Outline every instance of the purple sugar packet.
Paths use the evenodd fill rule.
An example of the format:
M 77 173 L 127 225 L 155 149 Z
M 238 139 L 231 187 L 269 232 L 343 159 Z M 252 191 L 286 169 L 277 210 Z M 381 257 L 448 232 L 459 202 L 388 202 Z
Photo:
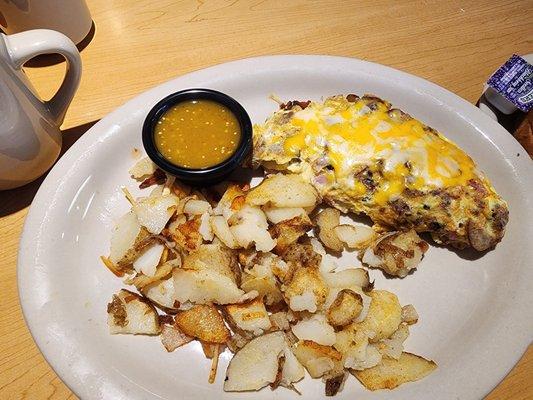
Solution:
M 533 108 L 533 66 L 521 57 L 515 54 L 489 78 L 487 84 L 521 110 L 527 112 Z

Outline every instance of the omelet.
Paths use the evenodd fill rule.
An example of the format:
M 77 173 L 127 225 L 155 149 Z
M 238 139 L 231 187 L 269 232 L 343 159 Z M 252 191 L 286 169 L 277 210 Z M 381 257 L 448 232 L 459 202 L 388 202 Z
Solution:
M 326 202 L 342 211 L 367 214 L 380 229 L 389 230 L 414 229 L 418 232 L 429 232 L 436 242 L 458 248 L 472 247 L 480 252 L 491 248 L 502 239 L 508 219 L 508 207 L 473 160 L 455 144 L 437 131 L 375 96 L 367 95 L 360 97 L 350 94 L 329 97 L 322 102 L 306 101 L 291 101 L 284 104 L 263 123 L 254 126 L 253 139 L 254 145 L 253 164 L 271 170 L 298 173 L 314 186 Z

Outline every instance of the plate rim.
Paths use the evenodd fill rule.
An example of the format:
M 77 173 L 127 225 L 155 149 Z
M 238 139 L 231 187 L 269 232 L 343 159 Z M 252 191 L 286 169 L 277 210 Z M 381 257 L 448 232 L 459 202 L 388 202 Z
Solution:
M 181 80 L 193 79 L 200 74 L 207 74 L 224 69 L 230 69 L 251 63 L 266 66 L 273 63 L 299 65 L 303 62 L 311 62 L 317 59 L 339 64 L 349 64 L 355 70 L 361 68 L 374 68 L 380 73 L 384 73 L 388 79 L 400 79 L 424 86 L 424 92 L 434 94 L 446 104 L 454 104 L 453 112 L 473 125 L 482 124 L 492 128 L 479 132 L 485 136 L 504 158 L 509 159 L 501 149 L 509 147 L 509 155 L 518 152 L 528 155 L 513 137 L 497 123 L 472 104 L 449 90 L 421 77 L 384 65 L 355 58 L 324 55 L 268 55 L 231 61 L 196 70 L 169 80 L 138 94 L 103 117 L 66 151 L 51 169 L 42 183 L 33 200 L 25 220 L 18 248 L 17 265 L 17 278 L 18 294 L 24 319 L 32 337 L 43 357 L 62 381 L 80 398 L 89 398 L 91 394 L 82 383 L 63 370 L 60 360 L 54 359 L 54 350 L 46 346 L 45 335 L 46 331 L 32 323 L 31 296 L 25 296 L 27 284 L 31 277 L 29 269 L 20 266 L 31 264 L 33 254 L 25 249 L 30 249 L 29 242 L 37 237 L 32 231 L 39 224 L 50 200 L 47 194 L 56 192 L 56 175 L 70 164 L 77 154 L 90 143 L 98 141 L 99 131 L 111 126 L 120 113 L 167 87 L 180 85 Z M 490 393 L 504 378 L 516 364 L 532 342 L 525 337 L 519 344 L 515 343 L 505 363 L 505 367 L 491 373 L 493 383 L 486 386 L 483 395 Z M 525 180 L 533 185 L 533 171 L 527 169 L 525 157 L 519 159 L 513 158 L 511 164 L 525 174 Z M 524 200 L 528 206 L 526 213 L 531 214 L 532 201 L 529 197 Z M 533 332 L 533 322 L 524 325 L 529 332 Z M 532 309 L 521 307 L 533 317 Z M 472 114 L 477 124 L 466 114 Z M 514 320 L 508 317 L 507 321 Z

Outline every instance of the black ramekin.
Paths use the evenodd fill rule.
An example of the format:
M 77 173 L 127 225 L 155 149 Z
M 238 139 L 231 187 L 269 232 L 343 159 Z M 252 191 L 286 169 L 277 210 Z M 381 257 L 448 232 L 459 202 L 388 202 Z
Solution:
M 208 185 L 221 181 L 244 163 L 250 155 L 252 148 L 252 124 L 249 116 L 243 107 L 233 98 L 223 93 L 209 89 L 196 88 L 179 91 L 168 96 L 157 103 L 149 112 L 143 124 L 142 135 L 143 146 L 151 160 L 164 171 L 176 176 L 179 180 L 196 185 Z M 203 169 L 193 169 L 180 167 L 170 162 L 157 150 L 154 139 L 154 129 L 156 124 L 161 117 L 170 107 L 181 102 L 192 100 L 210 100 L 226 106 L 235 116 L 239 122 L 241 133 L 239 145 L 235 151 L 228 159 L 217 165 Z

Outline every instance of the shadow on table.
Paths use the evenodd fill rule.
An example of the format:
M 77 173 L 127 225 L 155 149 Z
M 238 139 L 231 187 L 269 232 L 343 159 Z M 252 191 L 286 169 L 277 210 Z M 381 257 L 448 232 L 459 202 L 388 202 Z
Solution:
M 28 184 L 19 188 L 5 191 L 0 191 L 0 218 L 14 213 L 30 205 L 41 184 L 49 172 L 46 172 L 43 176 Z M 61 152 L 58 159 L 62 157 L 63 155 L 80 137 L 98 121 L 94 121 L 62 131 L 63 142 Z
M 64 62 L 65 60 L 62 55 L 56 54 L 45 54 L 34 57 L 30 60 L 24 64 L 24 67 L 37 68 L 55 65 Z M 87 47 L 92 40 L 95 35 L 96 29 L 94 22 L 93 22 L 90 30 L 86 37 L 78 44 L 76 46 L 80 52 Z

